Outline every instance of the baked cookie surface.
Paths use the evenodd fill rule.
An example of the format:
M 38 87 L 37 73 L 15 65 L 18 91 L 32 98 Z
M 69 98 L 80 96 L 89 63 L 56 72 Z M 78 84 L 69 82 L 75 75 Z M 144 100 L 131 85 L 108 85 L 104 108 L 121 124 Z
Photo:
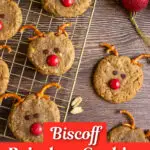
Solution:
M 97 66 L 94 72 L 93 79 L 93 83 L 96 93 L 100 96 L 105 100 L 111 103 L 117 104 L 119 103 L 123 103 L 129 101 L 136 96 L 137 93 L 142 86 L 144 77 L 143 72 L 142 64 L 137 61 L 141 60 L 139 59 L 150 58 L 150 54 L 141 54 L 138 56 L 134 58 L 130 58 L 126 56 L 120 56 L 114 45 L 111 45 L 107 43 L 101 43 L 100 46 L 106 47 L 108 53 L 112 53 L 111 55 L 107 56 L 101 60 L 100 61 Z
M 100 61 L 94 74 L 94 86 L 97 93 L 100 96 L 106 100 L 112 103 L 122 103 L 130 100 L 135 96 L 137 92 L 141 87 L 143 83 L 143 73 L 142 68 L 137 65 L 131 63 L 131 59 L 129 57 L 125 56 L 116 56 L 110 55 L 112 56 L 107 56 L 107 57 Z M 115 80 L 115 79 L 119 81 L 120 85 L 119 89 L 116 90 L 111 87 L 110 84 L 111 81 Z
M 0 40 L 7 40 L 15 35 L 18 31 L 22 23 L 22 14 L 21 10 L 18 5 L 17 3 L 12 0 L 1 0 L 0 5 L 0 22 L 1 26 L 0 33 Z
M 63 34 L 59 35 L 61 36 L 56 36 L 54 32 L 46 33 L 44 37 L 40 37 L 32 41 L 29 45 L 28 53 L 27 55 L 29 59 L 33 64 L 39 72 L 45 75 L 61 75 L 68 71 L 71 67 L 74 61 L 75 55 L 75 53 L 74 48 L 70 39 Z
M 0 95 L 5 93 L 5 92 L 7 89 L 8 84 L 9 80 L 9 75 L 10 77 L 8 66 L 1 58 L 0 61 Z
M 68 7 L 68 6 L 66 7 L 64 3 L 64 0 L 42 0 L 43 7 L 46 11 L 55 15 L 56 16 L 60 16 L 69 18 L 78 16 L 83 14 L 90 6 L 92 2 L 92 0 L 72 0 L 73 2 L 73 4 L 72 5 Z
M 143 130 L 138 128 L 134 130 L 133 130 L 128 127 L 124 126 L 120 126 L 118 127 L 117 127 L 113 129 L 111 129 L 113 130 L 109 132 L 108 137 L 109 142 L 148 142 L 148 139 L 147 139 Z
M 62 87 L 57 83 L 52 82 L 52 83 L 47 84 L 38 92 L 34 94 L 31 94 L 23 98 L 22 98 L 18 95 L 14 93 L 6 93 L 0 96 L 0 102 L 1 104 L 4 99 L 10 98 L 14 98 L 16 100 L 13 104 L 8 118 L 8 124 L 14 136 L 21 141 L 26 142 L 43 142 L 43 134 L 44 128 L 43 124 L 47 122 L 60 122 L 60 112 L 58 108 L 56 103 L 51 100 L 49 95 L 46 95 L 45 92 L 48 88 L 57 87 L 55 88 L 59 89 Z
M 20 105 L 13 108 L 9 116 L 9 126 L 11 130 L 16 137 L 22 141 L 27 142 L 42 142 L 43 140 L 43 134 L 36 136 L 31 133 L 31 126 L 36 123 L 41 123 L 41 124 L 45 122 L 59 122 L 60 120 L 60 114 L 56 104 L 53 101 L 42 98 L 37 98 L 36 95 L 33 94 L 26 97 L 23 103 L 20 104 Z
M 149 130 L 146 134 L 142 129 L 136 127 L 134 118 L 131 114 L 131 113 L 125 110 L 121 110 L 120 113 L 126 115 L 127 115 L 128 119 L 129 119 L 130 123 L 122 123 L 122 125 L 120 125 L 114 128 L 110 131 L 109 131 L 107 135 L 109 143 L 110 142 L 149 142 L 150 132 Z

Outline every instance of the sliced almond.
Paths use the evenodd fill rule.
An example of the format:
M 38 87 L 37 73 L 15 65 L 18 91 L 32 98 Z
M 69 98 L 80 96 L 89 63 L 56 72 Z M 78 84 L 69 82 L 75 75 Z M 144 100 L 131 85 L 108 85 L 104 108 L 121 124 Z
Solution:
M 76 97 L 71 104 L 72 107 L 74 108 L 78 106 L 79 106 L 83 99 L 81 98 L 83 97 L 78 96 L 80 97 Z
M 83 112 L 84 110 L 83 111 L 82 107 L 77 107 L 73 108 L 70 112 L 72 114 L 79 114 Z

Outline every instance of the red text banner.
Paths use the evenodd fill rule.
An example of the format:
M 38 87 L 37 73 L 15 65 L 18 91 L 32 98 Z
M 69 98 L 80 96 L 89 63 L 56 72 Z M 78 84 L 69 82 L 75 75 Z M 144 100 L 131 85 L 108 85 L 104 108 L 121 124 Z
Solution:
M 107 136 L 106 123 L 92 122 L 90 123 L 45 123 L 44 126 L 44 142 L 42 143 L 0 143 L 0 150 L 150 150 L 150 144 L 148 143 L 108 143 L 107 140 Z

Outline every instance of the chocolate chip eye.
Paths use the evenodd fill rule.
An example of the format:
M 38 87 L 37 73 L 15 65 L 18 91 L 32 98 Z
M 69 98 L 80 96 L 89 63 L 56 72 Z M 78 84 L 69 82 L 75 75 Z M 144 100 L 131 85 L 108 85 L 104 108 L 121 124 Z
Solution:
M 114 72 L 113 70 L 113 75 L 117 75 L 118 73 L 119 72 L 115 70 Z
M 35 118 L 39 118 L 39 115 L 40 114 L 36 113 L 32 116 Z
M 44 50 L 43 51 L 43 52 L 45 55 L 49 53 L 49 51 L 50 50 L 46 49 Z
M 60 51 L 59 48 L 54 48 L 54 52 L 57 53 L 61 52 Z
M 0 18 L 3 19 L 4 19 L 5 15 L 6 14 L 0 14 Z
M 31 115 L 27 115 L 23 118 L 25 118 L 25 120 L 30 120 L 31 119 Z
M 121 74 L 121 78 L 124 79 L 126 78 L 126 74 Z

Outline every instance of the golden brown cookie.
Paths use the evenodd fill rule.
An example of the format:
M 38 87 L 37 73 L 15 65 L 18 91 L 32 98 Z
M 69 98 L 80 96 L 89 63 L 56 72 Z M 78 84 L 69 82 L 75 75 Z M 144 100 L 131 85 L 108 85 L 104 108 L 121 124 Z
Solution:
M 42 35 L 33 39 L 31 43 L 29 44 L 28 53 L 27 55 L 29 59 L 39 72 L 45 75 L 61 75 L 67 72 L 72 66 L 75 58 L 75 54 L 74 47 L 71 41 L 68 37 L 66 32 L 62 29 L 57 33 L 52 32 L 46 33 L 39 33 Z M 64 27 L 66 24 L 59 27 L 65 28 Z
M 90 6 L 92 2 L 92 0 L 42 0 L 42 4 L 44 9 L 48 12 L 51 13 L 56 16 L 60 16 L 68 18 L 75 17 L 83 14 Z
M 133 116 L 127 111 L 123 110 L 120 112 L 129 116 L 131 120 L 131 124 L 127 124 L 119 125 L 119 126 L 114 128 L 109 132 L 108 133 L 108 141 L 111 142 L 149 142 L 148 137 L 149 139 L 149 131 L 146 135 L 143 130 L 139 128 L 137 128 L 136 129 L 134 120 Z
M 8 84 L 9 80 L 9 75 L 10 77 L 8 66 L 1 58 L 0 61 L 0 95 L 5 93 L 5 92 L 7 89 Z
M 54 86 L 58 88 L 61 86 L 55 83 L 50 83 L 43 87 L 41 91 L 35 94 L 28 95 L 28 96 L 23 99 L 17 95 L 15 94 L 8 93 L 1 96 L 0 97 L 0 101 L 4 100 L 2 99 L 4 98 L 13 97 L 16 99 L 18 99 L 18 103 L 14 104 L 11 110 L 8 121 L 9 126 L 13 134 L 20 140 L 26 142 L 43 142 L 43 123 L 48 122 L 60 122 L 60 113 L 58 108 L 56 104 L 52 101 L 48 95 L 44 95 L 44 91 L 48 88 Z
M 121 103 L 126 102 L 130 100 L 136 96 L 136 94 L 142 86 L 143 82 L 143 73 L 141 65 L 136 61 L 140 59 L 150 57 L 150 55 L 148 54 L 143 54 L 139 56 L 135 59 L 130 59 L 129 57 L 125 56 L 120 56 L 114 46 L 112 46 L 106 43 L 102 44 L 108 48 L 109 48 L 109 52 L 113 50 L 114 54 L 106 57 L 99 62 L 97 67 L 94 73 L 93 81 L 95 89 L 98 95 L 100 96 L 109 102 L 114 103 Z
M 7 89 L 9 81 L 10 75 L 8 66 L 6 62 L 0 58 L 0 95 L 5 93 L 5 92 Z M 8 46 L 6 45 L 0 45 L 0 50 L 3 49 L 7 49 L 9 53 L 10 52 L 11 52 L 12 49 Z
M 7 40 L 15 35 L 18 31 L 22 23 L 22 14 L 21 10 L 18 5 L 17 3 L 12 0 L 1 0 L 0 5 L 0 40 Z

